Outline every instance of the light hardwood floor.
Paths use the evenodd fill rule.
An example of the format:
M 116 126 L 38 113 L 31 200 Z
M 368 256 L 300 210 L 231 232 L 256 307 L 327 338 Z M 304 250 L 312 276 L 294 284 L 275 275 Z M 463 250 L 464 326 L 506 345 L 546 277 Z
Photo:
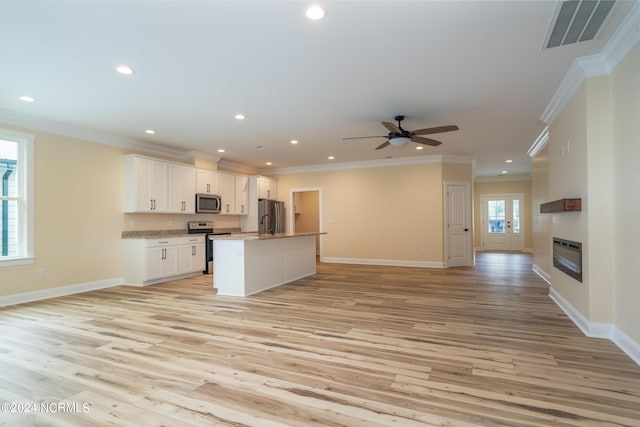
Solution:
M 479 254 L 476 268 L 436 269 L 320 264 L 317 275 L 243 299 L 216 295 L 206 276 L 140 288 L 120 287 L 0 309 L 0 402 L 21 402 L 70 403 L 77 412 L 0 413 L 0 425 L 227 426 L 551 426 L 640 425 L 640 368 L 610 341 L 586 338 L 548 297 L 548 286 L 532 272 L 529 255 Z

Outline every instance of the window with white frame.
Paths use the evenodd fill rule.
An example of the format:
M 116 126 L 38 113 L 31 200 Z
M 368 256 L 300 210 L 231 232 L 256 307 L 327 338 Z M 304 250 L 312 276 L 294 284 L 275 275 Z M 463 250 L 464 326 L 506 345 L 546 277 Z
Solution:
M 33 263 L 33 221 L 33 148 L 34 136 L 22 133 L 0 129 L 0 266 Z

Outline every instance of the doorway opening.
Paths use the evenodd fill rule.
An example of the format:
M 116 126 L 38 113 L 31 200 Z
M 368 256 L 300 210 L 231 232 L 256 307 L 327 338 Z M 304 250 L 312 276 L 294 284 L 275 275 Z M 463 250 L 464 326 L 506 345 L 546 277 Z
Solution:
M 290 216 L 288 222 L 290 226 L 290 233 L 312 232 L 317 233 L 322 232 L 322 207 L 321 188 L 302 188 L 300 189 L 292 189 L 290 192 Z M 320 235 L 316 240 L 316 256 L 321 256 L 322 250 L 322 240 Z

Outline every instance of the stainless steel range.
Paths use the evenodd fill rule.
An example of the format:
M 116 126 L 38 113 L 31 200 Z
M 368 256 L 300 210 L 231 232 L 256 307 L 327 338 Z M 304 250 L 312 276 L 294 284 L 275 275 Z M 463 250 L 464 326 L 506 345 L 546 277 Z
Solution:
M 188 222 L 187 233 L 190 234 L 206 234 L 205 241 L 205 269 L 202 274 L 209 274 L 213 273 L 213 246 L 212 242 L 208 237 L 212 235 L 225 235 L 232 234 L 229 232 L 214 232 L 213 223 L 212 221 L 205 221 L 201 222 L 196 221 L 192 222 Z

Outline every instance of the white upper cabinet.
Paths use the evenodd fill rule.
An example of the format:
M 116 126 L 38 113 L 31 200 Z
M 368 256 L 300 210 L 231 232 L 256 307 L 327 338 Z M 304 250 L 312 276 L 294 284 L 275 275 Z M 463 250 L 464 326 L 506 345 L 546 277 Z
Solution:
M 134 155 L 125 155 L 123 159 L 124 163 L 124 212 L 168 212 L 168 165 L 164 162 Z
M 235 176 L 235 213 L 241 215 L 248 215 L 248 184 L 249 180 L 247 176 Z
M 277 196 L 277 181 L 266 177 L 259 176 L 257 179 L 258 199 L 267 199 L 276 200 Z
M 218 193 L 218 173 L 214 171 L 207 170 L 201 169 L 197 169 L 197 193 L 201 193 L 217 195 Z
M 174 213 L 184 213 L 191 214 L 195 213 L 196 174 L 196 168 L 174 164 L 169 164 L 169 212 Z
M 230 174 L 218 172 L 218 194 L 221 198 L 221 214 L 235 214 L 235 176 Z

